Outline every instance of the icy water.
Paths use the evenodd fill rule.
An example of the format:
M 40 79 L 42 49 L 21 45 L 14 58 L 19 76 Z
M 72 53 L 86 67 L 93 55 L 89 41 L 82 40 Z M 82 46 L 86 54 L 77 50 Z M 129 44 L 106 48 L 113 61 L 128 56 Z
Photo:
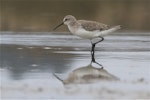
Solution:
M 0 58 L 1 64 L 0 68 L 1 80 L 1 99 L 8 100 L 13 99 L 17 100 L 38 99 L 44 100 L 57 99 L 70 99 L 68 100 L 77 99 L 89 99 L 93 100 L 106 99 L 146 99 L 150 98 L 150 35 L 136 35 L 133 33 L 134 35 L 127 33 L 117 33 L 121 35 L 114 35 L 105 37 L 105 41 L 99 43 L 96 47 L 95 58 L 97 62 L 103 65 L 105 70 L 114 75 L 120 79 L 120 81 L 100 81 L 91 83 L 77 84 L 73 84 L 65 85 L 55 77 L 54 77 L 53 73 L 56 73 L 62 75 L 62 78 L 66 77 L 72 70 L 86 66 L 90 64 L 91 57 L 90 52 L 90 48 L 91 46 L 90 41 L 78 38 L 78 37 L 65 33 L 56 34 L 54 33 L 26 33 L 22 32 L 14 34 L 7 32 L 1 32 L 0 43 L 0 51 L 1 49 Z M 100 66 L 94 65 L 96 67 Z

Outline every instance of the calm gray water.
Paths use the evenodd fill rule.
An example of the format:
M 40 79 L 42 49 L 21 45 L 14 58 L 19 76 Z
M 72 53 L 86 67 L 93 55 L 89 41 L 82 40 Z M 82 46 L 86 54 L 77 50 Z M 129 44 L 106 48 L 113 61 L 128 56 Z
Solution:
M 94 85 L 86 84 L 79 87 L 74 88 L 71 90 L 66 90 L 61 82 L 56 79 L 51 73 L 57 73 L 64 74 L 68 73 L 74 69 L 84 66 L 88 65 L 90 62 L 90 48 L 91 46 L 90 41 L 78 38 L 78 37 L 65 33 L 56 34 L 54 33 L 34 33 L 30 34 L 23 33 L 19 33 L 12 35 L 6 32 L 1 33 L 0 44 L 1 51 L 0 56 L 0 67 L 1 79 L 2 99 L 35 99 L 39 98 L 44 99 L 51 99 L 58 98 L 56 99 L 67 98 L 76 98 L 80 99 L 85 98 L 100 98 L 98 99 L 105 98 L 149 98 L 150 81 L 150 35 L 125 35 L 125 33 L 117 33 L 121 35 L 107 36 L 103 42 L 99 43 L 96 47 L 96 53 L 95 57 L 98 62 L 103 65 L 106 70 L 121 79 L 121 82 L 114 83 L 106 82 L 105 84 L 99 83 L 95 83 Z

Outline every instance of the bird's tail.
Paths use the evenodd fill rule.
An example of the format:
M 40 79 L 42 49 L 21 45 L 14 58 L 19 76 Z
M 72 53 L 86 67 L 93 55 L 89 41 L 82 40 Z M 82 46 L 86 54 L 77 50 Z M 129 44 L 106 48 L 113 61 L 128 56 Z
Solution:
M 98 36 L 96 37 L 101 36 L 102 37 L 112 33 L 113 32 L 120 29 L 121 27 L 122 26 L 119 25 L 115 26 L 107 30 L 102 31 L 96 34 Z

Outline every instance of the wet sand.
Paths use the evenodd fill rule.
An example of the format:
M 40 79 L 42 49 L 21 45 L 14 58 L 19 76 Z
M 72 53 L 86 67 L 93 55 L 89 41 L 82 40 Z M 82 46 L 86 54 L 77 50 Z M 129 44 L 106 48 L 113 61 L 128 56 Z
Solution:
M 73 84 L 65 85 L 54 76 L 53 73 L 57 73 L 64 80 L 73 70 L 89 65 L 91 60 L 90 55 L 90 48 L 91 46 L 89 41 L 81 39 L 71 35 L 65 34 L 38 34 L 34 34 L 30 35 L 24 34 L 22 35 L 18 34 L 12 35 L 7 33 L 1 35 L 0 45 L 1 51 L 0 57 L 1 61 L 0 71 L 1 77 L 1 98 L 9 100 L 12 99 L 49 99 L 114 99 L 150 99 L 150 49 L 149 43 L 150 45 L 149 35 L 120 35 L 106 36 L 105 41 L 97 45 L 96 48 L 95 58 L 97 62 L 103 65 L 105 70 L 112 74 L 120 79 L 119 81 L 111 81 L 101 80 L 99 81 L 81 84 Z M 99 68 L 95 63 L 93 66 Z

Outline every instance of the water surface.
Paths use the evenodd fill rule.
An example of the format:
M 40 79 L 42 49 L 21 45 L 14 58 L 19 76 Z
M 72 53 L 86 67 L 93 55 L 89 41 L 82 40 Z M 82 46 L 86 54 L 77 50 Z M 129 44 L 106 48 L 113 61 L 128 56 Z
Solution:
M 148 35 L 118 35 L 107 36 L 103 42 L 99 43 L 96 47 L 96 53 L 95 57 L 98 62 L 103 65 L 106 70 L 112 74 L 120 78 L 120 81 L 114 82 L 109 82 L 103 81 L 91 84 L 74 85 L 68 88 L 64 87 L 62 83 L 53 76 L 53 73 L 57 73 L 66 75 L 73 70 L 87 65 L 90 63 L 90 48 L 91 46 L 90 41 L 78 38 L 78 37 L 65 33 L 56 34 L 54 33 L 34 33 L 30 34 L 22 33 L 18 33 L 13 35 L 8 32 L 2 32 L 0 40 L 0 44 L 1 51 L 0 56 L 1 64 L 0 68 L 1 78 L 1 82 L 2 98 L 5 99 L 51 99 L 58 98 L 56 99 L 67 98 L 76 98 L 80 99 L 85 98 L 97 99 L 108 98 L 112 99 L 114 98 L 118 99 L 123 98 L 138 98 L 142 99 L 146 98 L 150 98 L 150 72 L 150 40 L 150 36 Z M 122 32 L 118 34 L 123 34 Z M 97 65 L 94 66 L 98 67 Z

